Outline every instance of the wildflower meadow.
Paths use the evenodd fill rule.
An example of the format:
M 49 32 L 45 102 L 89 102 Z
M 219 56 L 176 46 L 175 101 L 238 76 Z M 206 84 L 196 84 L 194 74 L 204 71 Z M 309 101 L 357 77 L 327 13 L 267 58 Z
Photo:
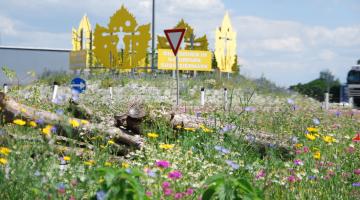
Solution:
M 76 120 L 72 118 L 66 120 L 67 124 L 50 124 L 40 116 L 37 120 L 29 121 L 23 115 L 29 111 L 20 108 L 10 123 L 2 117 L 0 132 L 0 199 L 95 199 L 99 200 L 112 199 L 182 199 L 186 200 L 227 199 L 360 199 L 360 139 L 359 112 L 346 107 L 334 105 L 328 110 L 323 109 L 320 103 L 310 98 L 279 88 L 253 81 L 241 76 L 220 79 L 201 75 L 192 79 L 182 78 L 180 88 L 181 105 L 174 108 L 175 97 L 174 80 L 166 76 L 133 78 L 126 76 L 115 77 L 113 85 L 114 96 L 111 100 L 107 87 L 103 87 L 101 76 L 87 77 L 88 87 L 85 93 L 77 95 L 78 101 L 94 112 L 91 119 Z M 113 114 L 125 112 L 128 105 L 135 102 L 140 102 L 146 105 L 145 112 L 169 110 L 174 110 L 178 113 L 214 121 L 210 124 L 201 124 L 197 127 L 172 126 L 165 117 L 154 120 L 148 116 L 141 125 L 142 134 L 137 136 L 142 139 L 142 148 L 125 147 L 125 152 L 117 153 L 122 149 L 113 138 L 107 137 L 100 128 L 95 135 L 89 135 L 80 128 L 95 122 L 106 124 L 114 124 Z M 51 100 L 52 89 L 50 85 L 57 77 L 42 79 L 32 84 L 11 89 L 7 95 L 18 102 L 33 108 L 45 110 L 54 113 L 58 116 L 71 117 L 75 115 L 68 102 L 73 94 L 66 84 L 60 85 L 58 95 L 55 101 Z M 257 135 L 260 132 L 270 133 L 279 138 L 280 142 L 259 145 Z M 81 143 L 70 140 L 60 140 L 62 136 L 75 136 L 74 128 L 77 128 Z M 206 102 L 204 106 L 200 106 L 200 90 L 203 86 L 206 92 Z M 223 87 L 229 90 L 227 104 L 224 109 Z M 288 142 L 287 148 L 280 148 L 282 140 Z M 59 136 L 57 141 L 54 136 Z

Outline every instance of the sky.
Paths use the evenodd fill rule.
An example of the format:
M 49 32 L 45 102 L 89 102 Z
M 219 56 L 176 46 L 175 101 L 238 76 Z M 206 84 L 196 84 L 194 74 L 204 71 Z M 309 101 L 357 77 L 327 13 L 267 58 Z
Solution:
M 320 71 L 329 69 L 340 81 L 345 82 L 347 72 L 360 58 L 360 0 L 354 0 L 244 0 L 156 0 L 156 34 L 163 34 L 163 30 L 172 27 L 182 18 L 192 26 L 198 36 L 207 35 L 210 43 L 210 49 L 214 49 L 214 40 L 215 30 L 221 23 L 225 12 L 229 12 L 233 26 L 237 33 L 237 50 L 241 73 L 249 77 L 256 78 L 262 76 L 267 78 L 281 86 L 286 86 L 310 81 L 318 77 Z M 71 27 L 77 27 L 83 15 L 87 14 L 93 26 L 97 23 L 103 26 L 107 24 L 110 16 L 124 4 L 135 16 L 140 24 L 150 23 L 152 0 L 47 0 L 0 0 L 0 45 L 31 47 L 62 48 L 71 49 Z

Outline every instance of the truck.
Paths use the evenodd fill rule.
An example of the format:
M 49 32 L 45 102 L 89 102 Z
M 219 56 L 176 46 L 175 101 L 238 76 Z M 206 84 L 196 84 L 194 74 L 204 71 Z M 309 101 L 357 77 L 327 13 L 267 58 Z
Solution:
M 357 107 L 360 107 L 360 60 L 358 60 L 357 65 L 353 66 L 347 75 L 347 95 L 349 99 L 353 98 L 353 105 Z

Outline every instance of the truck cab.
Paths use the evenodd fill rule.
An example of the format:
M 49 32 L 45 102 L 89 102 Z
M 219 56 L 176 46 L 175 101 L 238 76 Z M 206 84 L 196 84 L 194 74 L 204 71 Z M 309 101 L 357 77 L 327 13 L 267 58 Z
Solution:
M 359 64 L 357 65 L 352 67 L 352 69 L 348 72 L 347 79 L 347 89 L 348 97 L 351 98 L 351 97 L 353 98 L 353 102 L 356 107 L 359 107 L 360 105 L 360 66 Z

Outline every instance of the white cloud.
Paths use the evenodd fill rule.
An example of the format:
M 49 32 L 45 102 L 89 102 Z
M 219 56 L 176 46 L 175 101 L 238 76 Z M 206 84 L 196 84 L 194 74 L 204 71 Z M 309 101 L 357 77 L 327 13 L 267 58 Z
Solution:
M 15 22 L 9 18 L 4 16 L 1 16 L 0 14 L 0 33 L 2 34 L 11 35 L 15 34 L 16 30 L 15 32 Z

